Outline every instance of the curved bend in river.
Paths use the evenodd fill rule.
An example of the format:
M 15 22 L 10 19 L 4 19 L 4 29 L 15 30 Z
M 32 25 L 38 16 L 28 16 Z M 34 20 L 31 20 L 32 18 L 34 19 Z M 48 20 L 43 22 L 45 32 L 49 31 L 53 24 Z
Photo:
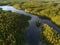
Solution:
M 59 28 L 50 21 L 51 20 L 42 19 L 35 15 L 27 13 L 26 12 L 22 10 L 18 10 L 11 6 L 0 6 L 0 8 L 1 8 L 6 11 L 10 10 L 10 11 L 14 12 L 25 15 L 30 16 L 31 16 L 31 20 L 29 20 L 29 27 L 26 28 L 26 40 L 29 44 L 30 45 L 38 45 L 40 37 L 39 38 L 39 33 L 42 26 L 41 24 L 40 28 L 36 26 L 36 22 L 38 19 L 41 23 L 45 23 L 48 24 L 48 25 L 59 33 L 60 33 L 60 28 Z

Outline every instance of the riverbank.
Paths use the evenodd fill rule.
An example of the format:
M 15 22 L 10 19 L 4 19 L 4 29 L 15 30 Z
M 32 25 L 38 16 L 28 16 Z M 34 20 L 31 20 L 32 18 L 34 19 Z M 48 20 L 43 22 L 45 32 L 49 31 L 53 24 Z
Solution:
M 58 19 L 54 19 L 55 17 L 54 18 L 53 17 L 52 18 L 44 15 L 45 16 L 37 15 L 37 14 L 33 14 L 33 13 L 27 12 L 27 13 L 30 13 L 30 14 L 38 16 L 39 18 L 41 18 L 41 19 L 50 20 L 52 23 L 55 24 L 56 26 L 60 28 L 60 22 L 56 20 L 59 20 L 60 17 L 59 16 L 57 17 Z M 58 18 L 59 17 L 59 18 Z M 55 20 L 55 21 L 54 20 Z
M 2 9 L 4 9 L 5 12 L 7 10 L 7 12 L 11 12 L 11 11 L 14 12 L 17 15 L 17 14 L 22 14 L 23 16 L 22 17 L 18 17 L 22 15 L 18 15 L 16 21 L 18 23 L 17 28 L 19 24 L 21 25 L 19 27 L 22 25 L 22 28 L 25 26 L 23 24 L 27 24 L 25 23 L 26 19 L 25 19 L 25 16 L 27 16 L 27 18 L 29 18 L 29 16 L 31 17 L 31 20 L 29 19 L 28 23 L 29 22 L 29 25 L 27 28 L 24 32 L 26 31 L 27 38 L 26 41 L 28 40 L 30 42 L 28 42 L 30 45 L 35 45 L 35 44 L 38 45 L 39 39 L 41 38 L 39 36 L 40 36 L 40 32 L 41 30 L 40 29 L 42 28 L 42 24 L 40 25 L 40 27 L 38 27 L 36 26 L 36 21 L 39 20 L 40 22 L 44 24 L 45 23 L 50 26 L 52 28 L 57 31 L 56 32 L 58 32 L 58 34 L 60 34 L 60 28 L 59 28 L 55 25 L 50 20 L 48 20 L 47 19 L 45 20 L 45 19 L 42 19 L 38 17 L 37 15 L 31 14 L 24 11 L 24 10 L 17 10 L 17 9 L 15 9 L 14 7 L 11 6 L 1 6 Z M 20 24 L 21 21 L 23 20 L 23 24 L 22 23 Z M 5 14 L 8 16 L 7 14 L 11 15 L 10 13 Z M 22 20 L 20 21 L 20 18 L 22 18 Z M 18 31 L 20 31 L 20 28 L 19 29 Z M 16 35 L 19 35 L 20 33 Z M 49 28 L 47 27 L 47 29 Z M 24 29 L 21 29 L 24 30 Z M 4 7 L 6 7 L 4 8 Z M 11 10 L 9 11 L 9 10 Z M 14 14 L 13 15 L 14 16 Z M 16 29 L 16 30 L 18 30 Z M 44 29 L 44 30 L 46 30 Z M 25 36 L 23 35 L 23 36 Z M 7 9 L 8 8 L 8 9 Z M 2 11 L 2 10 L 1 11 Z M 24 16 L 25 15 L 25 16 Z M 5 19 L 5 18 L 4 18 Z M 18 19 L 19 19 L 19 20 Z M 14 20 L 15 21 L 15 20 Z M 18 21 L 18 22 L 17 21 Z M 19 23 L 18 22 L 19 22 Z M 15 24 L 14 24 L 15 25 Z M 46 26 L 45 26 L 46 27 Z M 15 29 L 15 28 L 14 28 Z M 17 32 L 18 33 L 18 32 Z M 19 39 L 19 38 L 18 39 Z
M 25 39 L 25 28 L 29 26 L 28 20 L 32 19 L 31 18 L 30 16 L 26 16 L 21 14 L 19 14 L 9 11 L 4 11 L 0 9 L 0 45 L 25 45 L 26 44 Z
M 46 2 L 36 2 L 30 1 L 32 2 L 26 2 L 23 4 L 22 4 L 20 8 L 24 10 L 26 11 L 24 12 L 27 12 L 38 16 L 38 17 L 51 20 L 53 23 L 59 27 L 60 27 L 60 20 L 58 19 L 60 19 L 59 6 L 60 4 L 59 3 L 49 2 L 44 3 Z M 47 7 L 47 5 L 48 5 L 48 6 Z M 56 7 L 55 8 L 55 6 L 56 6 Z
M 57 33 L 54 29 L 50 27 L 46 24 L 43 24 L 43 27 L 42 27 L 40 35 L 41 35 L 43 42 L 46 42 L 46 45 L 60 45 L 60 41 L 59 37 L 60 39 L 60 34 Z
M 15 3 L 11 5 L 17 9 L 25 10 L 25 12 L 27 12 L 38 16 L 38 17 L 51 20 L 56 26 L 60 27 L 60 20 L 58 19 L 60 19 L 59 6 L 60 4 L 59 3 L 49 2 L 40 2 L 36 1 L 38 2 L 32 1 L 27 2 L 29 1 L 26 2 L 18 3 L 15 4 Z M 48 4 L 50 6 L 47 7 Z M 43 7 L 41 7 L 42 4 Z M 50 3 L 51 4 L 49 4 L 49 3 Z M 35 4 L 36 4 L 36 5 L 35 6 Z M 33 6 L 32 7 L 32 5 L 33 5 Z M 45 6 L 45 7 L 44 8 L 44 6 Z M 55 6 L 56 6 L 56 7 L 55 8 Z

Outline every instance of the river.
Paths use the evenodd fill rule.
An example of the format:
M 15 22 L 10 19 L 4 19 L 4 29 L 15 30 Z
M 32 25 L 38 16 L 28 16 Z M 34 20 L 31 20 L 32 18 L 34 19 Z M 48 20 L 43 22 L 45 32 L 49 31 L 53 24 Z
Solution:
M 6 11 L 10 10 L 10 11 L 14 12 L 28 16 L 31 16 L 31 20 L 27 21 L 29 22 L 29 25 L 26 29 L 26 34 L 25 38 L 26 36 L 26 41 L 28 44 L 29 45 L 44 45 L 40 40 L 40 34 L 39 34 L 41 30 L 42 24 L 44 23 L 48 24 L 48 25 L 59 33 L 60 33 L 60 28 L 59 28 L 54 24 L 52 24 L 54 23 L 47 19 L 42 19 L 35 15 L 28 13 L 23 10 L 18 10 L 11 6 L 0 6 L 0 8 L 1 8 Z M 38 27 L 36 26 L 36 22 L 38 19 L 41 23 L 40 27 Z

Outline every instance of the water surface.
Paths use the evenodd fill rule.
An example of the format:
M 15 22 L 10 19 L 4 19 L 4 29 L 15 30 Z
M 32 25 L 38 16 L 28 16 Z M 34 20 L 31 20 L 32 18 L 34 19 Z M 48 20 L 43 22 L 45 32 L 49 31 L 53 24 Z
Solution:
M 45 44 L 40 41 L 40 33 L 43 22 L 44 23 L 48 24 L 48 25 L 59 33 L 60 33 L 60 28 L 59 28 L 49 20 L 39 18 L 38 16 L 31 14 L 27 13 L 23 10 L 18 10 L 11 6 L 0 6 L 0 8 L 1 8 L 6 11 L 10 10 L 10 11 L 14 12 L 28 16 L 31 16 L 31 20 L 27 21 L 29 22 L 29 25 L 26 29 L 26 34 L 25 38 L 26 36 L 26 41 L 28 44 L 29 45 L 42 45 Z M 38 19 L 41 23 L 40 27 L 38 27 L 36 26 L 36 22 Z

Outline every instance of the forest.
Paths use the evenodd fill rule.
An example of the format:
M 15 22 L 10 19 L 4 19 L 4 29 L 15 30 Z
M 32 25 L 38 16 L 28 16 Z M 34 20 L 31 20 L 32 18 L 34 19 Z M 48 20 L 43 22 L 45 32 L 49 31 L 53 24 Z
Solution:
M 31 17 L 29 16 L 25 16 L 20 14 L 14 13 L 10 11 L 3 11 L 1 8 L 0 10 L 0 45 L 24 45 L 25 43 L 24 37 L 25 33 L 25 28 L 29 26 L 28 19 L 29 21 Z

